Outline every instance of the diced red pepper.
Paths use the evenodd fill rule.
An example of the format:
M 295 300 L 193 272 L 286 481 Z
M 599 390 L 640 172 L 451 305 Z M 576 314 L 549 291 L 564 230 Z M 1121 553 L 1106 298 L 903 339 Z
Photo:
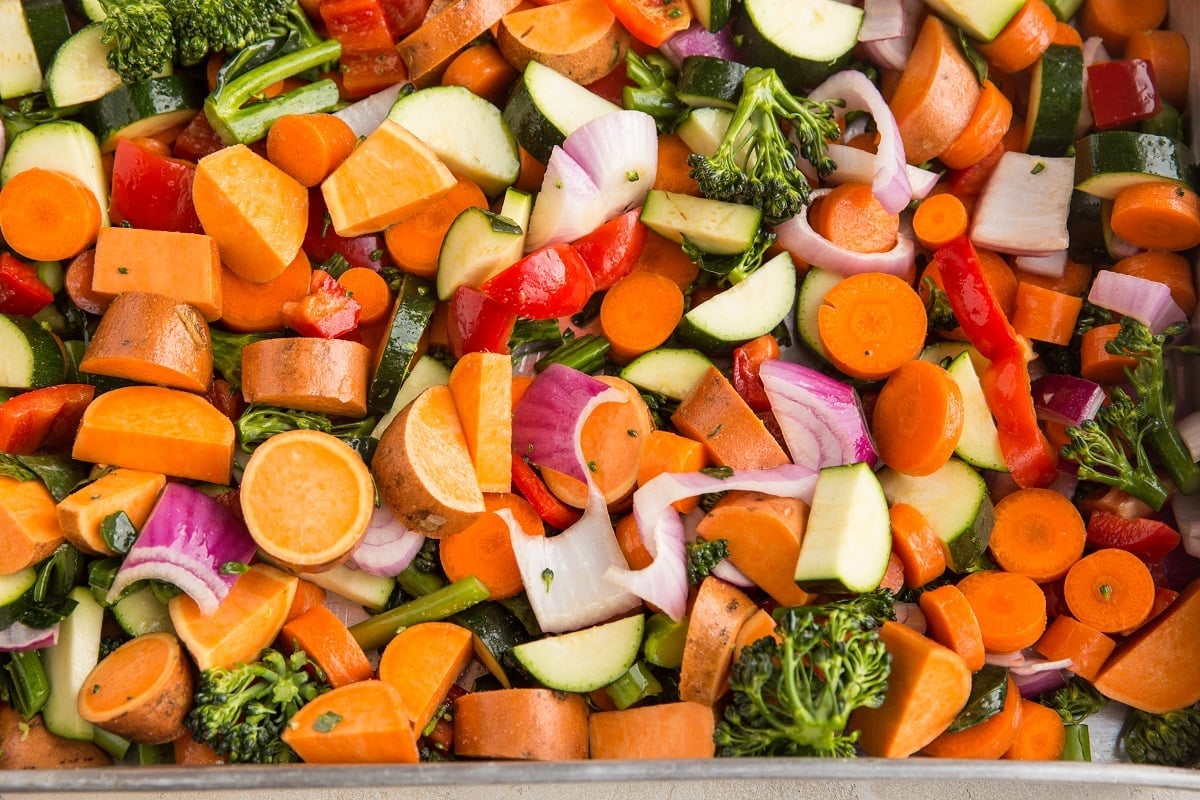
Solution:
M 288 326 L 303 336 L 332 339 L 346 336 L 357 328 L 361 307 L 329 273 L 319 269 L 313 271 L 310 284 L 310 293 L 300 300 L 283 304 L 283 313 Z
M 623 106 L 623 89 L 634 84 L 628 77 L 624 62 L 620 61 L 608 74 L 585 86 L 593 93 L 619 106 Z
M 175 140 L 173 147 L 173 154 L 178 158 L 196 162 L 202 158 L 223 149 L 226 145 L 209 123 L 205 114 L 202 112 L 195 115 L 190 122 Z
M 392 47 L 387 50 L 344 55 L 340 59 L 342 88 L 347 96 L 354 98 L 360 98 L 407 80 L 408 76 L 407 66 L 396 49 Z
M 341 42 L 343 55 L 370 52 L 381 52 L 395 46 L 400 35 L 392 29 L 382 0 L 321 0 L 319 8 L 320 15 L 325 24 L 328 36 Z
M 362 267 L 378 271 L 385 253 L 384 243 L 380 234 L 370 234 L 349 238 L 338 236 L 327 214 L 327 207 L 319 188 L 309 190 L 309 210 L 308 223 L 302 248 L 308 257 L 316 264 L 320 264 L 337 254 L 341 254 L 352 267 Z
M 94 386 L 83 384 L 60 384 L 22 393 L 0 404 L 0 451 L 16 455 L 29 455 L 44 447 L 65 446 L 72 441 L 84 411 L 93 398 L 95 390 Z
M 1148 563 L 1156 563 L 1178 546 L 1181 538 L 1180 534 L 1163 522 L 1148 518 L 1138 518 L 1128 519 L 1106 511 L 1096 511 L 1091 514 L 1087 523 L 1087 543 L 1094 548 L 1118 548 L 1129 552 Z
M 533 507 L 543 521 L 558 530 L 564 530 L 579 520 L 582 515 L 580 511 L 566 506 L 551 493 L 534 469 L 519 455 L 514 452 L 511 457 L 513 486 Z
M 732 384 L 739 395 L 756 412 L 770 410 L 771 406 L 759 373 L 764 361 L 780 358 L 780 348 L 777 340 L 770 334 L 765 334 L 733 349 Z
M 640 210 L 633 210 L 609 220 L 594 231 L 574 242 L 573 246 L 583 259 L 593 279 L 596 291 L 607 290 L 632 270 L 641 254 L 646 239 L 647 229 L 640 221 Z
M 26 263 L 9 253 L 1 253 L 0 258 L 0 312 L 20 316 L 33 316 L 53 302 L 53 292 L 37 275 L 36 268 Z
M 413 31 L 421 25 L 427 15 L 432 4 L 432 0 L 382 0 L 385 15 L 391 30 L 398 38 L 402 38 Z
M 215 408 L 232 421 L 236 422 L 244 410 L 246 405 L 241 392 L 234 389 L 228 382 L 221 378 L 213 378 L 204 396 Z
M 965 168 L 948 171 L 944 179 L 944 184 L 949 192 L 959 198 L 975 197 L 981 194 L 997 164 L 1006 151 L 1003 142 L 996 145 L 991 152 L 978 162 Z
M 1013 329 L 984 278 L 975 249 L 969 240 L 963 235 L 935 251 L 948 300 L 964 332 L 972 343 L 991 363 L 981 377 L 986 403 L 996 420 L 1001 450 L 1014 480 L 1023 488 L 1050 486 L 1057 477 L 1057 453 L 1047 440 L 1038 423 L 1031 393 L 1030 378 L 1026 359 L 1027 347 Z
M 1155 82 L 1152 63 L 1143 59 L 1126 59 L 1093 64 L 1087 68 L 1087 80 L 1088 98 L 1096 128 L 1101 130 L 1123 126 L 1155 116 L 1161 111 L 1161 102 Z
M 593 279 L 582 257 L 572 246 L 564 244 L 553 244 L 536 250 L 487 280 L 479 287 L 481 292 L 505 306 L 519 316 L 537 320 L 552 319 L 577 313 L 585 306 L 593 291 Z
M 192 186 L 196 168 L 193 163 L 160 155 L 132 140 L 119 139 L 114 154 L 110 205 L 114 223 L 125 221 L 137 228 L 200 234 L 204 232 L 195 210 L 192 199 Z
M 659 47 L 673 35 L 690 27 L 692 20 L 692 13 L 687 0 L 605 0 L 605 4 L 630 33 L 638 40 L 653 47 Z
M 463 285 L 457 288 L 449 303 L 446 329 L 451 351 L 457 359 L 470 352 L 509 353 L 508 346 L 517 317 L 513 312 L 469 286 Z

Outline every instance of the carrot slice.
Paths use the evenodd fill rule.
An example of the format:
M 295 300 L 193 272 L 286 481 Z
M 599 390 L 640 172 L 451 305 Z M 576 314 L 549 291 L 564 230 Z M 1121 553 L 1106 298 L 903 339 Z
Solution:
M 834 365 L 848 376 L 869 380 L 884 379 L 905 363 L 915 359 L 924 343 L 927 321 L 925 308 L 919 296 L 905 281 L 893 275 L 873 272 L 853 275 L 836 284 L 826 295 L 818 313 L 818 330 L 821 342 Z
M 244 469 L 240 492 L 244 520 L 257 545 L 274 560 L 298 571 L 319 571 L 330 568 L 345 559 L 365 534 L 375 508 L 375 491 L 369 470 L 355 451 L 337 437 L 315 430 L 295 430 L 275 435 L 257 448 Z
M 928 197 L 919 204 L 913 218 L 914 232 L 923 246 L 931 251 L 966 233 L 969 221 L 967 211 L 961 200 L 951 193 L 940 193 Z
M 691 148 L 676 134 L 659 135 L 659 141 L 656 176 L 653 188 L 665 191 L 699 196 L 701 192 L 698 183 L 691 175 L 691 168 L 686 159 L 692 154 Z
M 123 644 L 98 663 L 82 682 L 76 709 L 84 719 L 111 733 L 142 744 L 162 744 L 178 738 L 185 733 L 183 722 L 192 702 L 193 683 L 190 668 L 177 638 L 170 633 L 158 632 L 139 636 Z
M 1083 335 L 1080 342 L 1080 376 L 1100 383 L 1119 384 L 1128 380 L 1127 370 L 1133 370 L 1138 362 L 1131 357 L 1111 354 L 1107 349 L 1107 344 L 1115 338 L 1120 329 L 1119 323 L 1093 327 Z
M 667 277 L 674 281 L 681 291 L 686 291 L 695 280 L 699 272 L 699 266 L 687 256 L 680 245 L 652 231 L 647 230 L 643 248 L 633 268 L 633 272 L 653 272 Z
M 1034 64 L 1050 45 L 1055 35 L 1057 22 L 1053 12 L 1043 0 L 1026 0 L 1026 2 L 1000 33 L 991 42 L 978 44 L 977 48 L 984 57 L 1001 72 L 1016 73 Z
M 680 433 L 702 444 L 710 460 L 716 464 L 739 469 L 764 469 L 790 463 L 788 456 L 760 419 L 736 391 L 730 382 L 714 365 L 703 376 L 680 403 L 671 420 Z
M 899 228 L 899 215 L 890 213 L 883 208 L 868 183 L 848 182 L 836 187 L 822 199 L 821 212 L 816 228 L 823 237 L 836 245 L 855 252 L 866 253 L 884 253 L 895 247 Z
M 303 650 L 321 669 L 330 685 L 336 687 L 371 678 L 374 672 L 365 654 L 344 623 L 323 605 L 317 605 L 285 623 L 279 637 L 286 648 Z
M 1048 276 L 1029 272 L 1016 268 L 1009 270 L 1015 276 L 1014 293 L 1016 285 L 1022 282 L 1075 296 L 1083 296 L 1088 292 L 1095 272 L 1090 265 L 1080 263 L 1068 257 L 1063 274 L 1059 276 Z
M 618 545 L 631 570 L 643 569 L 653 563 L 653 558 L 647 550 L 633 514 L 628 514 L 615 523 L 614 530 Z
M 895 503 L 889 510 L 892 531 L 893 551 L 901 560 L 904 576 L 904 584 L 910 588 L 918 588 L 941 576 L 947 565 L 943 544 L 924 514 L 914 506 L 904 503 Z
M 964 594 L 958 587 L 950 584 L 922 593 L 919 599 L 919 605 L 926 618 L 927 636 L 961 656 L 972 673 L 981 669 L 985 663 L 985 651 L 982 632 L 974 610 Z
M 95 195 L 77 179 L 65 173 L 33 167 L 10 177 L 0 190 L 0 235 L 14 251 L 30 260 L 54 261 L 75 257 L 95 241 L 101 226 L 101 210 Z
M 425 728 L 452 685 L 471 659 L 473 652 L 473 634 L 467 629 L 449 622 L 427 622 L 407 627 L 394 637 L 384 650 L 379 669 L 379 678 L 397 689 L 406 707 L 412 715 L 414 728 L 419 731 Z
M 1200 196 L 1188 188 L 1166 181 L 1145 183 L 1127 187 L 1119 191 L 1113 201 L 1110 223 L 1114 233 L 1135 246 L 1145 249 L 1155 248 L 1173 251 L 1187 250 L 1200 244 Z
M 1152 65 L 1155 87 L 1163 100 L 1178 108 L 1186 108 L 1190 78 L 1190 52 L 1186 36 L 1176 30 L 1159 30 L 1145 29 L 1132 32 L 1126 42 L 1123 55 L 1124 59 L 1144 59 Z
M 95 250 L 84 250 L 69 263 L 64 276 L 64 289 L 72 302 L 82 310 L 90 314 L 101 315 L 106 311 L 113 298 L 109 295 L 92 290 L 95 260 Z
M 237 332 L 279 331 L 285 327 L 286 322 L 283 312 L 283 305 L 288 302 L 297 302 L 309 293 L 312 269 L 307 255 L 301 250 L 280 275 L 266 282 L 247 281 L 225 266 L 220 269 L 220 282 L 222 303 L 220 320 L 224 327 Z
M 523 590 L 521 576 L 512 547 L 508 527 L 494 511 L 507 508 L 528 535 L 544 535 L 543 523 L 531 504 L 519 495 L 506 493 L 484 493 L 484 500 L 487 511 L 466 529 L 441 540 L 438 552 L 442 568 L 449 580 L 454 581 L 473 575 L 488 588 L 491 599 L 499 600 L 514 596 Z
M 678 702 L 591 714 L 589 721 L 590 757 L 594 759 L 677 759 L 710 758 L 716 753 L 713 738 L 715 718 L 711 707 L 692 702 Z M 670 731 L 671 735 L 663 735 L 663 731 Z
M 1088 37 L 1098 36 L 1103 39 L 1105 47 L 1111 52 L 1122 52 L 1129 38 L 1138 32 L 1151 31 L 1160 28 L 1168 14 L 1168 0 L 1146 0 L 1142 2 L 1131 3 L 1126 0 L 1088 0 L 1080 10 L 1079 23 L 1082 34 Z
M 344 339 L 326 339 L 311 337 L 282 337 L 253 342 L 244 347 L 242 354 L 242 390 L 246 400 L 333 415 L 360 418 L 366 415 L 366 397 L 372 352 L 364 345 Z
M 1029 339 L 1060 345 L 1067 345 L 1073 336 L 1076 323 L 1083 304 L 1082 298 L 1033 284 L 1018 282 L 1014 311 L 1011 320 L 1015 332 Z
M 1028 577 L 1011 573 L 987 570 L 970 574 L 959 582 L 958 587 L 967 598 L 978 620 L 985 648 L 994 652 L 1008 652 L 1020 650 L 1032 645 L 1040 638 L 1046 627 L 1046 600 L 1042 589 Z
M 360 304 L 360 325 L 368 325 L 381 321 L 391 308 L 392 302 L 390 290 L 386 281 L 374 270 L 364 267 L 354 267 L 343 273 L 337 280 L 350 296 Z
M 314 583 L 301 579 L 298 583 L 293 602 L 287 614 L 287 621 L 289 622 L 305 613 L 314 607 L 324 605 L 326 598 L 326 590 Z
M 484 209 L 488 208 L 487 198 L 479 187 L 468 179 L 458 176 L 455 185 L 444 195 L 413 214 L 388 227 L 384 233 L 384 241 L 389 254 L 399 268 L 417 276 L 431 279 L 436 276 L 441 245 L 449 227 L 462 211 L 472 207 Z
M 1012 123 L 1013 109 L 1010 100 L 991 80 L 985 80 L 979 97 L 966 128 L 937 158 L 952 169 L 963 169 L 981 161 L 1002 142 Z
M 466 48 L 450 62 L 441 78 L 441 85 L 457 85 L 462 86 L 498 106 L 503 106 L 519 73 L 503 56 L 494 44 L 482 44 Z
M 143 526 L 166 482 L 163 474 L 120 468 L 115 468 L 63 499 L 57 506 L 57 515 L 63 535 L 77 548 L 86 553 L 97 555 L 116 555 L 105 542 L 101 532 L 101 525 L 105 517 L 122 510 L 138 531 Z
M 221 266 L 217 245 L 212 237 L 195 234 L 118 227 L 104 228 L 97 238 L 91 286 L 93 292 L 103 295 L 116 295 L 123 292 L 146 292 L 165 296 L 195 306 L 209 322 L 218 319 L 223 313 L 222 285 L 220 278 Z
M 880 456 L 891 467 L 904 474 L 921 476 L 931 474 L 944 466 L 953 454 L 963 430 L 964 414 L 962 395 L 957 384 L 942 367 L 925 361 L 915 360 L 904 363 L 889 376 L 875 403 L 872 426 Z
M 240 575 L 213 615 L 203 616 L 194 600 L 182 594 L 172 598 L 168 604 L 169 614 L 177 634 L 201 671 L 216 667 L 230 667 L 239 662 L 247 663 L 255 660 L 264 648 L 273 642 L 283 626 L 295 595 L 298 579 L 265 564 L 256 564 Z
M 661 473 L 677 473 L 697 471 L 707 466 L 707 459 L 702 445 L 694 440 L 663 430 L 652 430 L 645 439 L 639 461 L 637 481 L 638 486 L 642 486 Z M 674 502 L 673 507 L 681 513 L 687 513 L 697 507 L 700 498 L 694 497 Z
M 998 759 L 1009 749 L 1016 738 L 1022 719 L 1022 697 L 1013 679 L 1009 675 L 1005 702 L 1001 710 L 985 720 L 963 730 L 943 733 L 921 751 L 926 755 L 945 758 Z
M 347 158 L 357 145 L 357 138 L 350 126 L 340 118 L 330 114 L 285 114 L 271 125 L 266 140 L 267 154 L 269 161 L 306 187 L 314 187 L 322 181 Z
M 456 755 L 473 757 L 549 761 L 584 759 L 588 753 L 587 705 L 581 695 L 546 690 L 521 688 L 469 693 L 454 701 L 455 732 L 454 749 Z
M 451 371 L 449 385 L 471 456 L 480 490 L 484 492 L 508 492 L 511 488 L 511 441 L 512 427 L 511 416 L 512 362 L 510 356 L 498 353 L 472 352 L 462 356 Z
M 1035 646 L 1035 650 L 1050 660 L 1072 659 L 1071 671 L 1088 681 L 1093 681 L 1116 646 L 1116 641 L 1092 627 L 1063 614 L 1055 618 Z
M 419 757 L 412 721 L 397 690 L 387 683 L 377 680 L 364 680 L 334 689 L 309 702 L 293 715 L 280 737 L 307 763 L 418 763 Z
M 611 346 L 610 354 L 617 363 L 626 363 L 639 355 L 657 347 L 668 339 L 682 318 L 684 309 L 684 297 L 677 284 L 668 277 L 651 272 L 639 271 L 627 275 L 610 288 L 602 300 L 600 311 L 600 325 Z
M 1074 503 L 1052 489 L 1029 488 L 1019 490 L 1004 497 L 995 507 L 995 522 L 989 542 L 991 552 L 998 565 L 1006 571 L 1023 575 L 1041 584 L 1060 579 L 1082 555 L 1086 541 L 1086 526 Z
M 1061 759 L 1066 739 L 1066 730 L 1062 719 L 1056 711 L 1035 701 L 1022 699 L 1021 704 L 1020 723 L 1013 741 L 1009 748 L 1003 755 L 1003 759 L 1054 761 Z
M 1155 593 L 1153 577 L 1144 562 L 1129 552 L 1115 548 L 1106 548 L 1092 553 L 1075 562 L 1067 574 L 1063 586 L 1064 597 L 1074 617 L 1104 633 L 1120 632 L 1136 627 L 1148 619 L 1154 604 Z
M 764 609 L 759 608 L 743 624 L 739 630 L 735 642 L 733 654 L 733 662 L 736 663 L 740 657 L 742 650 L 747 646 L 763 638 L 772 638 L 779 641 L 780 637 L 776 632 L 776 623 L 774 617 Z
M 680 674 L 679 695 L 682 701 L 695 701 L 711 707 L 728 689 L 728 681 L 737 634 L 742 624 L 752 616 L 756 609 L 754 603 L 740 590 L 710 575 L 701 584 L 690 613 Z

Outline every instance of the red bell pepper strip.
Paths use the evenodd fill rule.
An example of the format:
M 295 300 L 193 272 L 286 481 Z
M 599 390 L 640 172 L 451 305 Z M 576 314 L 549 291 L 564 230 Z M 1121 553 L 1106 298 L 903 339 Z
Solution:
M 513 486 L 533 507 L 543 521 L 558 530 L 564 530 L 579 520 L 583 514 L 578 510 L 566 506 L 553 495 L 530 465 L 519 454 L 513 453 L 511 457 Z
M 780 347 L 775 337 L 770 334 L 765 334 L 733 349 L 732 384 L 739 395 L 755 412 L 768 411 L 771 407 L 759 371 L 764 361 L 780 358 Z
M 970 341 L 991 363 L 980 378 L 988 408 L 996 420 L 1002 454 L 1013 478 L 1022 488 L 1050 486 L 1057 477 L 1057 454 L 1039 427 L 1033 402 L 1026 358 L 1027 347 L 1011 326 L 985 280 L 973 244 L 965 236 L 952 240 L 933 254 L 939 265 L 948 300 L 960 325 Z
M 1147 563 L 1156 563 L 1178 546 L 1181 539 L 1180 534 L 1163 522 L 1147 518 L 1136 518 L 1128 519 L 1107 511 L 1096 511 L 1090 515 L 1086 528 L 1088 545 L 1096 549 L 1115 548 L 1126 550 Z
M 446 329 L 451 351 L 457 359 L 468 353 L 475 352 L 509 353 L 508 346 L 517 318 L 516 314 L 469 286 L 464 285 L 457 287 L 449 303 Z
M 24 262 L 9 253 L 1 253 L 0 258 L 0 312 L 20 316 L 33 316 L 53 302 L 53 293 L 47 285 L 38 278 L 36 269 L 31 265 Z
M 361 307 L 329 273 L 319 269 L 313 271 L 310 284 L 310 293 L 300 300 L 283 304 L 283 313 L 288 326 L 303 336 L 332 339 L 342 337 L 357 329 Z
M 191 121 L 175 140 L 172 150 L 175 157 L 195 162 L 206 156 L 223 149 L 226 145 L 209 123 L 205 114 L 200 113 L 195 115 Z
M 639 220 L 640 210 L 633 210 L 610 220 L 595 230 L 574 242 L 573 246 L 583 259 L 593 279 L 596 291 L 607 290 L 631 271 L 636 264 L 645 244 L 647 229 Z
M 204 232 L 195 210 L 192 199 L 192 186 L 196 167 L 192 163 L 158 154 L 132 140 L 120 139 L 117 143 L 113 161 L 112 187 L 110 202 L 114 224 L 124 221 L 137 228 L 200 234 Z
M 479 287 L 481 292 L 520 316 L 537 320 L 552 319 L 577 313 L 584 307 L 593 292 L 594 282 L 584 260 L 574 248 L 566 244 L 552 244 L 534 251 L 490 278 Z
M 362 267 L 378 271 L 385 253 L 383 238 L 378 234 L 367 234 L 350 238 L 338 236 L 327 213 L 327 207 L 319 187 L 309 190 L 309 217 L 302 248 L 307 256 L 316 264 L 321 264 L 338 253 L 353 267 Z
M 1087 86 L 1089 102 L 1097 129 L 1103 130 L 1122 126 L 1155 116 L 1161 111 L 1161 101 L 1156 87 L 1153 67 L 1150 62 L 1142 59 L 1128 59 L 1093 64 L 1087 68 Z
M 44 446 L 64 446 L 72 441 L 84 411 L 93 398 L 96 387 L 85 384 L 61 384 L 18 394 L 0 405 L 0 451 L 16 455 L 31 455 Z
M 673 35 L 690 27 L 692 20 L 692 13 L 687 0 L 605 0 L 605 4 L 623 25 L 637 40 L 656 48 L 660 46 Z

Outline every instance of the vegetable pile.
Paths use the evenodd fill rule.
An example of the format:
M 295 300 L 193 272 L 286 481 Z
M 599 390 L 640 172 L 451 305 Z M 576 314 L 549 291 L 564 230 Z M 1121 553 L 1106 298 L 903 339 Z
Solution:
M 406 763 L 459 759 L 671 759 L 755 756 L 1106 760 L 1195 767 L 1200 758 L 1200 415 L 1190 394 L 1200 210 L 1187 134 L 1189 40 L 1167 27 L 1167 0 L 532 0 L 0 0 L 0 768 L 239 763 Z M 1102 710 L 1124 721 L 1115 750 L 1091 742 L 1088 720 Z

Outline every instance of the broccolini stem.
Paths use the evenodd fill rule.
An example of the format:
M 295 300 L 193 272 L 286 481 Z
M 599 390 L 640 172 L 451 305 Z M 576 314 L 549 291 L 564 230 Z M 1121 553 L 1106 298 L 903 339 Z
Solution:
M 397 583 L 404 592 L 414 597 L 424 597 L 444 587 L 447 583 L 440 575 L 421 571 L 410 565 L 396 576 Z
M 486 586 L 472 575 L 407 603 L 363 621 L 351 627 L 350 632 L 364 650 L 376 649 L 384 645 L 403 628 L 419 623 L 444 619 L 488 599 L 490 594 Z
M 591 334 L 585 334 L 563 344 L 540 359 L 535 366 L 536 372 L 541 373 L 552 364 L 561 364 L 588 374 L 594 374 L 603 368 L 606 355 L 610 348 L 610 342 L 604 337 Z
M 1066 736 L 1064 749 L 1060 760 L 1091 762 L 1090 732 L 1087 724 L 1069 724 L 1065 725 Z

